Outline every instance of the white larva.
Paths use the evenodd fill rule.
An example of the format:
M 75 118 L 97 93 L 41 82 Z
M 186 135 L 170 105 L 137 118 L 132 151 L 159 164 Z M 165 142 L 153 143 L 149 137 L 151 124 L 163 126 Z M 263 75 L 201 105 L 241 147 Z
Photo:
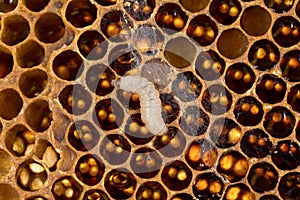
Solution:
M 155 89 L 154 84 L 146 79 L 139 76 L 126 76 L 120 78 L 118 82 L 118 87 L 123 90 L 135 93 L 139 96 L 141 109 L 141 118 L 147 128 L 152 134 L 157 135 L 163 135 L 167 130 L 167 128 L 162 117 L 161 102 L 159 96 L 159 92 Z

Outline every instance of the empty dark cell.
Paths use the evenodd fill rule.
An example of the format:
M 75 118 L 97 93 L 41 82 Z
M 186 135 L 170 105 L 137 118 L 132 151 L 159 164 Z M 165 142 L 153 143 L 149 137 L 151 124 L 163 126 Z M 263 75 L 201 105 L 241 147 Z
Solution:
M 45 52 L 44 48 L 43 48 L 40 44 L 33 40 L 29 40 L 17 48 L 16 52 L 17 54 L 17 63 L 23 68 L 30 68 L 39 65 L 44 60 Z
M 2 0 L 0 4 L 0 12 L 6 13 L 12 11 L 17 7 L 18 1 L 19 0 Z
M 259 129 L 252 129 L 250 130 L 245 132 L 242 138 L 241 143 L 241 150 L 250 158 L 254 157 L 257 158 L 263 158 L 269 155 L 270 155 L 273 145 L 269 137 L 263 130 Z
M 23 2 L 28 9 L 35 12 L 38 12 L 42 10 L 47 6 L 50 1 L 51 0 L 23 0 Z
M 0 52 L 0 78 L 5 78 L 13 69 L 14 62 L 13 57 L 10 51 L 6 51 L 3 47 L 2 50 Z
M 117 3 L 117 0 L 95 0 L 95 2 L 97 2 L 99 4 L 103 6 L 108 6 L 113 5 Z
M 16 90 L 12 89 L 5 89 L 0 92 L 0 117 L 4 118 L 2 119 L 10 120 L 16 117 L 17 117 L 23 106 L 23 101 L 20 95 Z
M 35 25 L 35 34 L 37 38 L 41 41 L 45 43 L 54 43 L 56 42 L 64 36 L 65 32 L 65 26 L 61 17 L 54 13 L 46 13 L 42 15 L 41 15 Z
M 194 13 L 197 12 L 201 11 L 202 10 L 209 4 L 209 0 L 192 0 L 194 1 L 186 0 L 179 0 L 180 4 L 187 10 Z
M 1 39 L 4 43 L 11 46 L 19 43 L 26 39 L 30 32 L 29 22 L 23 17 L 19 15 L 12 15 L 3 19 L 3 26 L 2 30 Z
M 298 84 L 296 85 L 291 88 L 290 87 L 290 92 L 288 94 L 287 99 L 288 103 L 292 106 L 292 109 L 298 112 L 300 112 L 300 84 Z
M 259 200 L 280 200 L 277 196 L 273 195 L 266 195 L 262 196 Z

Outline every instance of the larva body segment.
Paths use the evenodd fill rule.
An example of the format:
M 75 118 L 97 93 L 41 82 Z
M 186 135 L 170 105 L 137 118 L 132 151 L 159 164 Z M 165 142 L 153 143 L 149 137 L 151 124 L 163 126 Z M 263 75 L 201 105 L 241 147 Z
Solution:
M 152 134 L 156 135 L 160 135 L 164 134 L 167 130 L 167 128 L 162 117 L 161 102 L 159 96 L 159 92 L 155 89 L 154 84 L 150 82 L 145 78 L 138 76 L 124 76 L 126 77 L 121 77 L 118 83 L 118 87 L 123 90 L 131 92 L 138 94 L 140 99 L 141 111 L 141 117 L 147 128 Z

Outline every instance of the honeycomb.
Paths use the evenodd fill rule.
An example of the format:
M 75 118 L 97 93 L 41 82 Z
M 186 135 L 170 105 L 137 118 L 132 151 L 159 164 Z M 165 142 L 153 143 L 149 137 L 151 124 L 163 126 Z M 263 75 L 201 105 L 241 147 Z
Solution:
M 97 200 L 120 199 L 155 200 L 190 200 L 195 199 L 222 200 L 300 200 L 300 45 L 300 2 L 293 0 L 93 0 L 0 0 L 1 23 L 0 32 L 0 200 Z M 147 78 L 154 85 L 159 94 L 162 109 L 161 116 L 168 129 L 162 136 L 147 131 L 147 121 L 143 121 L 141 101 L 145 97 L 119 88 L 117 83 L 122 76 L 137 75 Z

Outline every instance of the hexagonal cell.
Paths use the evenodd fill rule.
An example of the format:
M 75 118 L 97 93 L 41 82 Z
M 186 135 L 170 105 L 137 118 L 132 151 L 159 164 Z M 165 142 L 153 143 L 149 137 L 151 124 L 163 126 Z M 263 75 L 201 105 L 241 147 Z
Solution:
M 116 78 L 115 74 L 113 72 L 110 68 L 110 67 L 100 64 L 98 65 L 91 66 L 86 74 L 86 80 L 88 88 L 94 93 L 101 96 L 104 96 L 111 93 L 114 89 L 115 88 L 113 82 Z
M 28 155 L 33 151 L 35 144 L 35 134 L 27 129 L 24 125 L 16 125 L 8 131 L 6 135 L 5 142 L 5 144 L 7 148 L 13 155 L 18 157 Z
M 130 33 L 130 29 L 133 28 L 133 24 L 129 17 L 123 12 L 119 10 L 112 10 L 104 15 L 101 20 L 101 30 L 104 35 L 110 40 L 114 42 L 120 42 L 127 41 L 129 38 L 131 34 Z
M 161 178 L 163 183 L 171 190 L 179 191 L 184 189 L 188 187 L 193 177 L 192 172 L 189 168 L 184 162 L 177 160 L 166 164 L 162 171 Z
M 195 17 L 194 17 L 189 24 L 186 32 L 188 36 L 201 46 L 207 46 L 213 43 L 218 34 L 218 29 L 216 23 L 207 16 L 205 15 L 199 15 Z
M 277 138 L 281 138 L 288 137 L 292 132 L 294 128 L 295 124 L 295 118 L 291 111 L 289 110 L 285 107 L 279 106 L 275 106 L 277 107 L 273 107 L 265 116 L 265 119 L 263 125 L 266 131 L 273 137 Z
M 49 4 L 50 0 L 23 0 L 24 5 L 30 10 L 34 12 L 38 12 L 42 10 Z
M 194 13 L 197 12 L 201 11 L 202 10 L 209 4 L 209 0 L 192 0 L 194 1 L 186 0 L 179 0 L 180 4 L 187 10 Z
M 219 177 L 214 173 L 209 172 L 207 173 L 202 173 L 200 174 L 196 177 L 192 187 L 193 191 L 194 194 L 196 198 L 210 199 L 211 200 L 220 199 L 224 189 L 224 184 L 221 178 Z
M 299 197 L 300 193 L 300 190 L 298 186 L 300 183 L 300 173 L 298 172 L 288 172 L 290 173 L 286 173 L 281 179 L 279 183 L 278 189 L 280 196 L 284 199 L 295 199 L 295 200 Z
M 40 44 L 33 40 L 28 40 L 30 41 L 27 41 L 23 44 L 21 46 L 17 47 L 16 54 L 17 52 L 17 63 L 23 68 L 30 68 L 39 65 L 44 59 L 45 52 L 44 48 Z
M 233 146 L 237 144 L 240 140 L 242 136 L 242 132 L 240 126 L 231 119 L 229 118 L 220 118 L 215 120 L 210 130 L 210 131 L 209 135 L 212 141 L 217 147 L 222 148 L 228 148 Z
M 272 190 L 276 187 L 278 179 L 278 173 L 274 167 L 274 166 L 266 162 L 261 162 L 253 165 L 250 170 L 247 178 L 248 182 L 254 191 L 261 193 Z
M 85 57 L 90 60 L 97 60 L 102 58 L 105 54 L 107 49 L 108 43 L 105 39 L 98 31 L 94 30 L 88 30 L 81 34 L 79 38 L 78 39 L 77 43 L 80 53 Z
M 272 74 L 265 74 L 259 78 L 256 85 L 256 93 L 258 96 L 260 100 L 261 100 L 265 103 L 269 103 L 273 104 L 281 102 L 284 98 L 286 93 L 286 84 L 283 79 L 280 78 Z
M 184 111 L 182 116 L 180 117 L 179 122 L 180 128 L 187 134 L 191 136 L 197 136 L 201 135 L 205 133 L 209 125 L 210 121 L 209 117 L 200 107 L 196 106 L 188 106 Z
M 149 132 L 141 118 L 141 114 L 140 113 L 136 113 L 138 114 L 131 115 L 128 119 L 125 126 L 125 134 L 129 140 L 135 144 L 140 145 L 146 144 L 152 140 L 154 136 L 151 132 Z
M 103 6 L 108 6 L 116 4 L 117 0 L 96 0 L 94 1 Z
M 97 199 L 103 200 L 101 199 L 105 200 L 109 200 L 109 198 L 107 194 L 101 190 L 97 189 L 93 189 L 86 191 L 86 192 L 83 197 L 83 200 L 99 200 Z
M 294 0 L 285 0 L 281 1 L 271 0 L 264 0 L 265 5 L 271 10 L 276 13 L 284 13 L 289 11 L 292 7 L 294 3 Z
M 131 147 L 128 141 L 123 136 L 116 134 L 110 134 L 105 137 L 102 141 L 99 151 L 103 158 L 109 163 L 113 165 L 118 165 L 123 163 L 127 160 L 129 156 L 131 151 Z
M 194 46 L 187 38 L 183 37 L 178 37 L 170 40 L 167 43 L 164 50 L 164 55 L 167 61 L 173 66 L 180 69 L 185 68 L 191 65 L 194 59 L 195 55 L 196 49 Z
M 272 35 L 274 39 L 277 44 L 283 47 L 289 47 L 297 44 L 300 40 L 300 23 L 298 20 L 291 16 L 285 16 L 278 18 L 275 22 L 272 28 Z
M 18 0 L 5 0 L 1 2 L 0 5 L 0 12 L 5 13 L 13 11 L 17 6 L 18 2 Z
M 108 61 L 110 66 L 115 72 L 121 76 L 122 76 L 127 73 L 139 66 L 141 62 L 141 57 L 138 52 L 138 51 L 134 49 L 135 48 L 126 44 L 125 44 L 114 47 L 109 54 Z
M 53 119 L 52 115 L 52 111 L 49 108 L 48 102 L 44 100 L 37 100 L 29 104 L 25 111 L 25 117 L 26 121 L 31 128 L 35 131 L 38 132 L 42 132 L 48 129 L 51 124 L 51 122 Z
M 299 101 L 300 95 L 300 84 L 297 84 L 290 88 L 290 92 L 288 94 L 287 98 L 288 104 L 290 104 L 293 110 L 298 112 L 299 114 L 300 110 L 300 99 Z
M 177 74 L 177 76 L 175 80 L 173 81 L 172 86 L 172 94 L 181 100 L 185 102 L 188 102 L 196 100 L 199 96 L 201 92 L 202 86 L 202 84 L 198 78 L 190 71 L 188 71 L 181 73 Z
M 188 17 L 185 12 L 181 9 L 181 7 L 173 3 L 166 3 L 159 7 L 159 8 L 156 15 L 155 16 L 155 20 L 158 26 L 161 27 L 163 32 L 165 32 L 169 34 L 173 34 L 177 32 L 177 31 L 181 31 L 185 26 L 187 22 Z
M 162 159 L 160 155 L 154 150 L 150 148 L 146 147 L 143 147 L 136 150 L 131 158 L 130 165 L 133 172 L 139 177 L 149 179 L 147 178 L 152 178 L 158 174 L 162 165 Z
M 41 164 L 31 159 L 27 160 L 20 165 L 19 166 L 16 173 L 16 180 L 18 185 L 23 189 L 27 191 L 35 191 L 39 190 L 43 188 L 48 176 L 44 166 Z
M 248 40 L 244 33 L 238 29 L 232 28 L 233 29 L 229 29 L 222 32 L 217 42 L 217 47 L 220 53 L 224 56 L 230 59 L 235 59 L 243 55 L 247 49 L 248 47 Z
M 253 44 L 250 48 L 248 55 L 248 59 L 251 64 L 257 69 L 262 71 L 266 71 L 271 69 L 275 67 L 279 61 L 280 55 L 279 49 L 277 47 L 274 43 L 268 40 L 264 39 L 263 40 L 259 40 L 253 43 Z
M 19 43 L 26 39 L 30 32 L 29 22 L 25 18 L 20 15 L 12 15 L 3 19 L 3 28 L 1 36 L 1 40 L 6 44 L 11 46 Z
M 261 122 L 264 112 L 262 105 L 255 97 L 249 96 L 245 96 L 247 97 L 240 98 L 236 103 L 234 109 L 234 113 L 235 117 L 239 123 L 245 126 L 254 126 Z
M 43 92 L 43 91 L 46 87 L 48 83 L 48 78 L 47 73 L 42 70 L 38 69 L 34 69 L 34 70 L 27 71 L 23 73 L 19 79 L 19 86 L 22 93 L 24 95 L 29 98 L 32 98 L 37 96 L 41 93 Z
M 82 28 L 90 25 L 96 20 L 97 16 L 97 7 L 88 0 L 72 0 L 68 5 L 66 9 L 66 18 L 74 27 L 78 28 Z
M 269 137 L 263 130 L 259 129 L 252 129 L 250 130 L 245 132 L 242 138 L 240 146 L 241 146 L 241 150 L 250 158 L 254 157 L 257 158 L 263 158 L 269 155 L 270 155 L 273 145 Z
M 100 135 L 92 123 L 89 122 L 84 120 L 80 120 L 73 123 L 69 129 L 68 134 L 68 140 L 70 143 L 76 150 L 81 151 L 86 151 L 90 150 L 96 146 L 99 141 Z
M 241 5 L 238 0 L 225 0 L 223 1 L 213 0 L 210 5 L 210 9 L 209 10 L 211 15 L 220 23 L 224 25 L 229 25 L 233 23 L 238 18 L 240 13 L 241 13 L 242 9 Z
M 92 98 L 91 96 L 82 85 L 78 84 L 74 84 L 76 85 L 67 85 L 59 94 L 59 101 L 64 109 L 66 109 L 67 112 L 71 114 L 77 115 L 81 115 L 87 112 L 87 111 L 90 107 L 92 102 Z
M 247 158 L 245 157 L 240 153 L 237 151 L 231 150 L 224 153 L 223 154 L 220 158 L 218 163 L 217 170 L 224 178 L 231 182 L 237 182 L 244 178 L 248 172 L 249 166 Z
M 13 57 L 10 51 L 2 47 L 1 46 L 0 57 L 0 64 L 1 62 L 0 69 L 0 79 L 3 78 L 4 78 L 9 74 L 10 74 L 13 69 L 14 62 Z
M 153 199 L 154 200 L 167 200 L 167 193 L 163 186 L 159 183 L 154 181 L 148 181 L 150 182 L 146 182 L 142 184 L 141 184 L 136 194 L 136 199 L 143 200 Z
M 155 140 L 153 142 L 153 146 L 162 154 L 167 157 L 169 157 L 173 158 L 177 156 L 180 156 L 184 150 L 184 149 L 186 145 L 186 140 L 183 134 L 178 128 L 171 126 L 170 127 L 169 125 L 168 130 L 164 135 L 160 136 L 156 136 Z
M 55 200 L 60 200 L 65 199 L 63 200 L 72 199 L 78 199 L 81 194 L 82 190 L 82 187 L 73 177 L 69 176 L 65 176 L 61 178 L 60 178 L 53 183 L 51 192 L 52 192 L 53 195 Z
M 298 50 L 291 50 L 284 54 L 282 59 L 280 63 L 280 68 L 282 72 L 282 76 L 286 79 L 291 82 L 296 82 L 300 81 L 300 51 Z
M 300 16 L 300 2 L 298 2 L 298 4 L 296 6 L 296 13 L 299 18 Z
M 61 17 L 54 13 L 46 13 L 42 15 L 41 15 L 35 25 L 35 34 L 37 38 L 41 41 L 45 43 L 54 43 L 56 42 L 64 36 L 65 32 L 65 26 Z
M 194 141 L 193 141 L 187 149 L 185 153 L 185 158 L 187 162 L 193 169 L 198 170 L 205 170 L 211 168 L 216 162 L 218 157 L 218 153 L 217 150 L 213 144 L 207 140 L 205 139 L 199 139 Z
M 83 64 L 83 60 L 77 52 L 70 50 L 66 50 L 57 55 L 54 59 L 52 64 L 52 68 L 55 74 L 61 79 L 69 81 L 77 79 L 81 74 L 83 70 L 84 66 Z
M 249 90 L 253 85 L 255 81 L 256 77 L 253 71 L 247 64 L 243 63 L 235 63 L 228 68 L 225 75 L 225 81 L 228 88 L 238 94 L 242 94 Z
M 13 161 L 11 157 L 5 150 L 1 149 L 0 150 L 0 179 L 7 177 L 7 176 L 9 173 L 13 165 Z M 1 190 L 2 187 L 0 183 L 0 194 L 2 193 Z M 1 197 L 6 196 L 4 195 L 0 195 L 0 198 L 2 200 Z
M 223 200 L 237 200 L 244 199 L 251 200 L 255 200 L 255 193 L 252 192 L 248 186 L 243 183 L 238 183 L 236 184 L 235 184 L 228 186 L 225 192 Z
M 100 101 L 96 104 L 93 116 L 93 119 L 96 124 L 100 126 L 101 129 L 106 130 L 112 130 L 117 128 L 122 125 L 124 118 L 124 112 L 121 106 L 114 100 L 109 98 L 110 99 L 105 99 Z
M 290 140 L 281 140 L 283 141 L 279 141 L 276 146 L 274 146 L 271 153 L 271 157 L 273 162 L 279 169 L 286 170 L 291 170 L 296 168 L 300 163 L 300 151 L 298 143 Z
M 215 115 L 220 115 L 225 113 L 230 109 L 232 102 L 232 96 L 230 92 L 223 86 L 218 84 L 214 84 L 212 85 L 204 91 L 201 102 L 203 106 L 206 111 Z
M 263 8 L 260 6 L 252 6 L 247 8 L 243 11 L 243 12 L 240 23 L 243 30 L 247 33 L 252 36 L 259 36 L 263 35 L 268 31 L 272 21 L 271 16 L 268 11 Z
M 119 168 L 111 170 L 107 175 L 106 175 L 104 183 L 106 190 L 110 195 L 112 198 L 117 199 L 128 198 L 132 196 L 134 194 L 136 187 L 137 182 L 133 174 L 128 171 L 127 169 L 123 168 Z
M 15 188 L 8 184 L 0 184 L 0 200 L 8 200 L 6 199 L 15 200 L 20 200 L 20 196 L 18 192 Z
M 209 51 L 204 51 L 200 53 L 197 57 L 195 64 L 195 69 L 197 74 L 204 80 L 211 81 L 211 80 L 215 80 L 221 77 L 224 72 L 225 68 L 225 63 L 224 59 L 219 56 L 216 52 L 212 50 L 207 50 Z
M 155 55 L 159 52 L 162 47 L 164 39 L 164 38 L 163 34 L 153 25 L 149 24 L 143 24 L 136 28 L 132 36 L 132 40 L 137 50 L 143 54 L 148 56 Z
M 95 155 L 89 154 L 85 154 L 87 155 L 82 156 L 77 162 L 75 169 L 75 173 L 77 178 L 85 184 L 89 185 L 90 186 L 98 184 L 101 180 L 103 176 L 105 170 L 105 166 L 99 158 Z
M 6 89 L 1 91 L 0 92 L 0 117 L 4 118 L 2 119 L 10 120 L 16 117 L 17 117 L 23 106 L 23 101 L 19 94 L 16 90 L 12 89 Z
M 140 21 L 142 21 L 148 19 L 151 15 L 152 14 L 155 7 L 155 0 L 145 0 L 147 1 L 142 0 L 134 1 L 128 0 L 124 0 L 124 2 L 123 4 L 125 9 L 133 19 Z

